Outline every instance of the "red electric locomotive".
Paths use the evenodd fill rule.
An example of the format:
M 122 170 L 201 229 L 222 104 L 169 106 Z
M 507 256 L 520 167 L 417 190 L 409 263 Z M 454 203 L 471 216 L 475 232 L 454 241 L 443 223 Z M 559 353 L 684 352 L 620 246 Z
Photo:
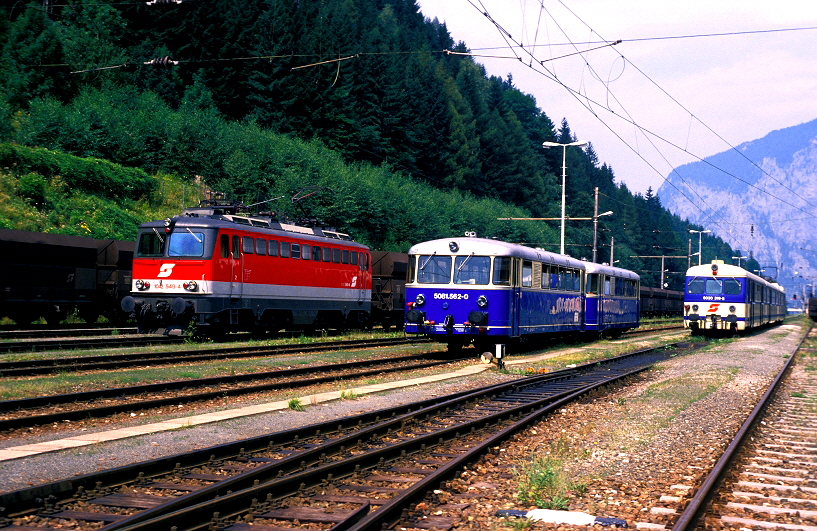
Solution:
M 209 200 L 175 218 L 140 224 L 133 264 L 131 295 L 122 300 L 122 309 L 136 318 L 141 331 L 187 327 L 193 322 L 201 335 L 213 336 L 233 331 L 276 332 L 282 329 L 341 328 L 368 324 L 371 307 L 372 274 L 370 270 L 371 258 L 368 247 L 351 241 L 348 235 L 316 227 L 295 225 L 262 215 L 249 215 L 237 204 Z

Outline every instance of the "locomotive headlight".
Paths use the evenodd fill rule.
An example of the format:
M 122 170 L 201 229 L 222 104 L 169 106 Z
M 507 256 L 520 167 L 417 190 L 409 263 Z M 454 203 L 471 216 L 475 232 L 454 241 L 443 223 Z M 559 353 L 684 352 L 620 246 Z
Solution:
M 477 300 L 477 303 L 478 307 L 483 308 L 487 307 L 488 303 L 488 298 L 481 294 Z
M 425 298 L 423 294 L 418 294 L 415 299 L 415 304 L 416 306 L 420 306 L 424 305 L 425 301 Z
M 150 284 L 148 281 L 144 281 L 144 280 L 139 279 L 134 282 L 136 289 L 139 290 L 146 290 L 150 288 Z
M 198 286 L 196 282 L 192 280 L 191 281 L 185 282 L 183 285 L 184 289 L 188 291 L 193 292 L 198 290 Z
M 698 305 L 692 305 L 692 308 L 693 312 L 697 312 L 698 310 Z
M 731 313 L 735 313 L 736 309 L 737 308 L 733 305 L 731 306 L 729 306 L 729 312 Z

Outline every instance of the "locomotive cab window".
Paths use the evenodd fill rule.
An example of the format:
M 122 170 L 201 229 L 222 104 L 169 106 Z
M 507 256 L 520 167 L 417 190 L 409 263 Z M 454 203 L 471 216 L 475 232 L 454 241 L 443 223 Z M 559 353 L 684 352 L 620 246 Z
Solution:
M 163 256 L 164 254 L 165 239 L 166 237 L 157 231 L 158 232 L 146 232 L 142 234 L 139 239 L 139 243 L 137 249 L 137 256 L 144 257 L 154 257 Z
M 252 237 L 242 236 L 242 249 L 245 254 L 254 254 L 254 240 Z
M 467 256 L 458 256 L 455 258 L 454 271 L 454 284 L 488 285 L 490 276 L 490 258 L 486 256 L 477 256 L 469 255 Z
M 417 283 L 429 283 L 448 284 L 451 279 L 451 267 L 452 261 L 450 256 L 420 255 L 419 258 L 417 274 Z

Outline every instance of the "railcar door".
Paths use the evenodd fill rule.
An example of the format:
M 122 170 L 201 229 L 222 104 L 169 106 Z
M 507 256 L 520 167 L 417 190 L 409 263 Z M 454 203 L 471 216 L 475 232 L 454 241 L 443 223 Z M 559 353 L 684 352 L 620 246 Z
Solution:
M 511 323 L 511 337 L 518 337 L 520 334 L 520 321 L 522 292 L 520 278 L 521 280 L 521 274 L 522 260 L 518 258 L 512 258 L 511 279 L 512 300 L 511 305 L 512 316 Z

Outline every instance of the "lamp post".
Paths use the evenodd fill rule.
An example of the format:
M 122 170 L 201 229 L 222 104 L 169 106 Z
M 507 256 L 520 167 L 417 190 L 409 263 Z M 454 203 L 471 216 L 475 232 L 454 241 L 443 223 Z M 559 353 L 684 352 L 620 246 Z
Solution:
M 702 238 L 702 234 L 705 233 L 710 233 L 713 231 L 709 230 L 704 230 L 700 231 L 689 229 L 688 231 L 691 233 L 698 233 L 699 235 L 699 249 L 698 253 L 699 263 L 698 265 L 701 265 L 702 261 L 701 246 Z
M 738 267 L 740 267 L 740 260 L 743 259 L 747 259 L 747 257 L 745 256 L 733 256 L 732 258 L 733 260 L 736 259 L 738 260 Z
M 563 147 L 562 182 L 562 192 L 561 215 L 560 249 L 560 254 L 565 255 L 565 207 L 566 199 L 565 192 L 566 170 L 566 147 L 573 146 L 583 146 L 587 144 L 586 142 L 559 143 L 546 141 L 542 144 L 544 148 L 557 147 Z

